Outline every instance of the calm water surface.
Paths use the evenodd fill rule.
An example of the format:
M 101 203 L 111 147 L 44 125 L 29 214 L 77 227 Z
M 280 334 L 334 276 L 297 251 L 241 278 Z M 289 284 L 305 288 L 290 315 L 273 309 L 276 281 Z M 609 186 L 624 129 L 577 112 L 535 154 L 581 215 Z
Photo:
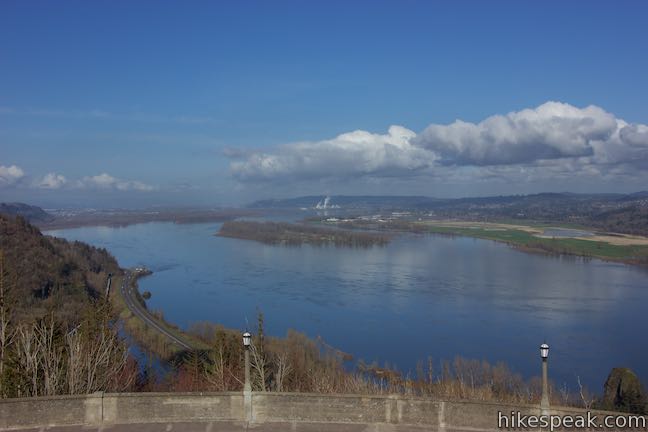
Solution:
M 321 335 L 328 343 L 354 355 L 358 359 L 398 365 L 401 370 L 414 370 L 418 359 L 452 360 L 456 356 L 507 362 L 512 369 L 527 376 L 539 375 L 539 345 L 545 339 L 550 345 L 550 375 L 558 382 L 576 388 L 576 375 L 598 393 L 611 367 L 626 366 L 633 368 L 646 383 L 648 379 L 648 349 L 643 336 L 648 325 L 648 272 L 644 269 L 592 260 L 550 257 L 522 253 L 495 242 L 474 239 L 407 235 L 398 238 L 386 247 L 363 249 L 270 246 L 248 241 L 216 237 L 220 224 L 198 224 L 148 223 L 119 228 L 91 227 L 53 231 L 49 234 L 108 248 L 123 266 L 146 265 L 156 273 L 140 281 L 140 289 L 152 292 L 148 307 L 163 311 L 167 319 L 187 329 L 194 322 L 209 320 L 240 329 L 246 328 L 246 317 L 254 328 L 257 307 L 265 313 L 267 333 L 282 337 L 290 327 L 314 336 Z

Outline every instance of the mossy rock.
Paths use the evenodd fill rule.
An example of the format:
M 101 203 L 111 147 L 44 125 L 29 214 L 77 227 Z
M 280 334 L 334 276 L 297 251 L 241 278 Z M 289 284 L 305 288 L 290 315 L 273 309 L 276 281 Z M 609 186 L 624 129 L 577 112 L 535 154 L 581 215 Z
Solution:
M 648 399 L 645 391 L 637 375 L 630 368 L 613 368 L 606 381 L 604 387 L 604 394 L 601 403 L 601 408 L 608 410 L 636 413 L 641 414 L 648 413 Z

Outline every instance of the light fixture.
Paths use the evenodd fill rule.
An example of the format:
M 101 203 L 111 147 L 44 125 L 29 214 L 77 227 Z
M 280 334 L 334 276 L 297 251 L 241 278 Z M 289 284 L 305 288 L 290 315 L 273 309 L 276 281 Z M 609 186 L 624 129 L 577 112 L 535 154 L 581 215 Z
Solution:
M 249 348 L 249 347 L 251 343 L 251 335 L 250 333 L 246 331 L 247 332 L 243 333 L 243 344 L 246 349 Z
M 543 343 L 542 345 L 541 343 L 540 350 L 541 357 L 544 361 L 545 360 L 548 358 L 549 350 L 549 345 L 545 343 Z

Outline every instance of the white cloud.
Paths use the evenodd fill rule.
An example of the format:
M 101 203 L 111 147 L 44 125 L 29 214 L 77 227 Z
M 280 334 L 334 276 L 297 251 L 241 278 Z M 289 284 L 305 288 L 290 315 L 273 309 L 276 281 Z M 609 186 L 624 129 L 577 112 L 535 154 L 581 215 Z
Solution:
M 452 165 L 474 165 L 478 166 L 508 164 L 527 163 L 542 159 L 555 159 L 569 157 L 591 156 L 594 152 L 593 141 L 606 141 L 617 129 L 617 122 L 614 116 L 595 106 L 590 106 L 581 109 L 567 104 L 556 102 L 547 102 L 534 109 L 528 109 L 503 115 L 495 115 L 476 124 L 459 120 L 449 125 L 430 124 L 414 141 L 415 144 L 438 154 L 443 164 Z
M 640 124 L 628 124 L 619 118 L 616 128 L 609 138 L 605 140 L 598 140 L 593 142 L 594 153 L 591 159 L 591 163 L 606 166 L 625 164 L 638 169 L 644 170 L 648 170 L 648 126 Z
M 139 181 L 127 181 L 116 178 L 106 173 L 103 173 L 98 175 L 86 177 L 83 178 L 77 182 L 77 186 L 83 188 L 89 188 L 110 190 L 129 191 L 151 191 L 155 188 Z
M 24 171 L 19 167 L 15 165 L 8 166 L 0 165 L 0 186 L 12 185 L 21 179 L 25 176 Z
M 436 159 L 435 155 L 424 149 L 413 146 L 409 141 L 415 136 L 414 132 L 400 126 L 391 126 L 387 134 L 374 134 L 360 130 L 342 134 L 329 140 L 288 144 L 280 147 L 273 153 L 253 153 L 244 160 L 231 162 L 231 171 L 235 178 L 245 181 L 302 179 L 343 178 L 370 176 L 386 177 L 401 176 L 410 176 L 431 166 Z
M 478 123 L 459 121 L 446 125 L 431 124 L 419 134 L 400 126 L 392 126 L 386 136 L 357 130 L 329 140 L 289 144 L 267 152 L 232 152 L 231 171 L 236 180 L 247 181 L 343 179 L 353 177 L 381 178 L 408 177 L 423 175 L 436 182 L 471 181 L 494 179 L 508 179 L 512 181 L 538 181 L 545 179 L 578 177 L 601 178 L 643 176 L 648 173 L 648 126 L 641 124 L 630 124 L 597 106 L 579 108 L 565 103 L 547 102 L 535 108 L 489 117 Z
M 22 181 L 28 178 L 22 169 L 15 165 L 8 166 L 0 165 L 0 187 L 7 186 L 12 186 L 16 187 L 21 185 L 27 187 L 53 190 L 74 188 L 81 189 L 97 189 L 120 191 L 137 191 L 144 192 L 156 190 L 154 187 L 139 181 L 123 180 L 112 176 L 106 173 L 102 173 L 98 175 L 85 177 L 79 180 L 71 181 L 67 179 L 64 175 L 53 172 L 47 174 L 40 178 L 34 179 L 28 182 Z
M 47 189 L 59 189 L 67 184 L 67 179 L 62 175 L 54 173 L 49 173 L 37 182 L 37 187 Z

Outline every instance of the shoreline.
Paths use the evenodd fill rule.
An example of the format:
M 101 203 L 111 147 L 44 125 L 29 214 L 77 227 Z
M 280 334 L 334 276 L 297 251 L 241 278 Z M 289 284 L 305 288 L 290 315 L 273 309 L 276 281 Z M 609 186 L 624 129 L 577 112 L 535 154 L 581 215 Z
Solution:
M 521 252 L 553 256 L 569 256 L 587 259 L 598 259 L 608 262 L 613 262 L 636 266 L 648 267 L 648 245 L 615 245 L 602 241 L 590 238 L 558 237 L 531 235 L 527 231 L 518 230 L 522 235 L 513 235 L 509 238 L 504 237 L 509 233 L 517 230 L 491 231 L 467 228 L 449 229 L 445 231 L 443 226 L 430 226 L 428 233 L 430 234 L 467 237 L 493 241 L 505 244 Z M 614 256 L 610 254 L 617 253 L 621 254 L 625 252 L 625 256 Z
M 151 274 L 151 271 L 134 271 L 130 269 L 122 269 L 123 274 L 109 299 L 116 308 L 124 329 L 141 350 L 154 354 L 161 362 L 168 363 L 176 355 L 183 351 L 205 350 L 207 347 L 187 332 L 166 320 L 161 312 L 149 310 L 139 290 L 138 280 Z
M 495 222 L 481 222 L 437 220 L 417 221 L 389 221 L 377 222 L 361 220 L 335 222 L 335 226 L 359 230 L 374 230 L 391 233 L 431 234 L 474 238 L 502 243 L 522 252 L 558 256 L 571 256 L 643 267 L 648 267 L 648 237 L 634 236 L 590 230 L 591 236 L 551 236 L 543 234 L 545 229 L 565 229 L 555 225 L 538 226 L 501 223 Z M 586 226 L 578 230 L 588 231 Z

